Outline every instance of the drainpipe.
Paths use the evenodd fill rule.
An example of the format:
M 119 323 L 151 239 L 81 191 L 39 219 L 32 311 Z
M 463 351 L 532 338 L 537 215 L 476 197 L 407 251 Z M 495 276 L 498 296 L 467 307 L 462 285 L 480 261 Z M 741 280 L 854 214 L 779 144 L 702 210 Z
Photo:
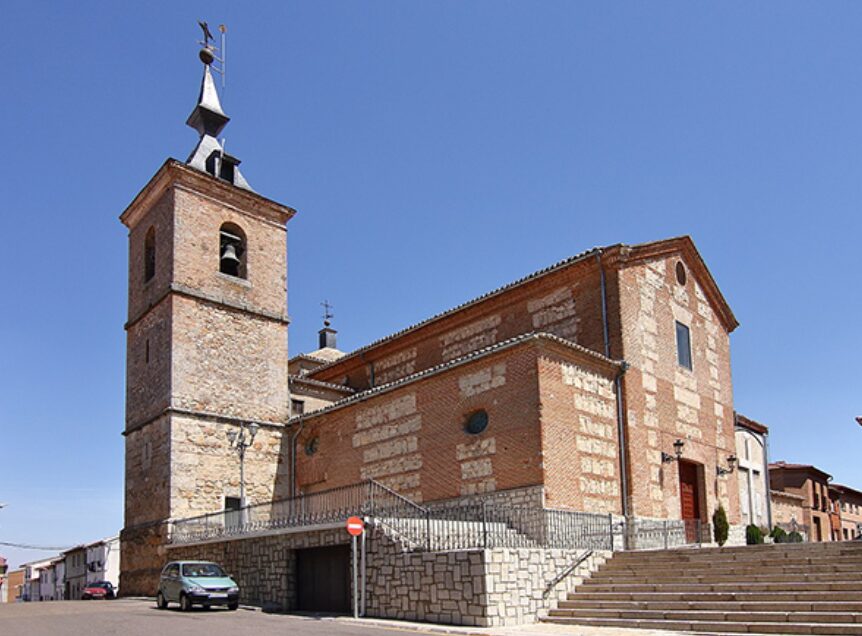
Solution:
M 771 501 L 771 484 L 769 470 L 769 441 L 768 432 L 763 434 L 764 446 L 764 467 L 766 491 L 765 496 L 766 501 L 767 519 L 770 531 L 774 528 L 773 523 Z
M 617 406 L 617 428 L 619 444 L 619 455 L 622 514 L 627 519 L 629 515 L 628 494 L 628 477 L 626 463 L 626 435 L 624 417 L 622 382 L 622 376 L 630 366 L 623 360 L 622 366 L 614 381 Z M 609 322 L 608 318 L 606 277 L 602 262 L 603 249 L 597 249 L 596 258 L 600 274 L 602 319 L 603 331 L 604 355 L 610 359 Z
M 290 497 L 296 497 L 296 442 L 299 435 L 304 427 L 304 419 L 301 415 L 297 428 L 291 435 L 291 439 L 290 443 L 291 453 L 290 480 Z

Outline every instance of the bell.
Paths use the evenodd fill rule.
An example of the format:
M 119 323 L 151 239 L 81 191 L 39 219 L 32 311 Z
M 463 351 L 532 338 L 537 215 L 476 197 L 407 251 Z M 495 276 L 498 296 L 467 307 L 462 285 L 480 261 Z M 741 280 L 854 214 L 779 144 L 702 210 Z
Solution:
M 222 262 L 226 261 L 233 265 L 239 265 L 240 261 L 237 255 L 236 250 L 236 246 L 233 244 L 227 244 L 224 248 L 220 258 Z

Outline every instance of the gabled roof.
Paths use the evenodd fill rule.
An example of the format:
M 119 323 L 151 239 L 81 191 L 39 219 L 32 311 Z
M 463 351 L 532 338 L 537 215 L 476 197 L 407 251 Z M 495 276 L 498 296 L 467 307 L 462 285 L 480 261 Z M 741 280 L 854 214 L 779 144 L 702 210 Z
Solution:
M 762 434 L 768 434 L 768 427 L 760 423 L 748 418 L 737 412 L 735 412 L 735 424 L 740 427 Z
M 629 246 L 619 243 L 603 247 L 595 247 L 555 263 L 428 318 L 361 347 L 335 360 L 329 361 L 309 373 L 314 374 L 339 364 L 459 312 L 550 274 L 561 270 L 583 261 L 602 255 L 609 256 L 606 262 L 609 268 L 616 265 L 620 268 L 677 252 L 682 252 L 701 285 L 705 295 L 712 305 L 728 332 L 732 332 L 739 324 L 689 235 L 682 236 Z
M 591 363 L 605 369 L 619 371 L 625 368 L 624 362 L 608 358 L 592 350 L 555 335 L 541 332 L 529 332 L 490 346 L 470 352 L 462 356 L 396 380 L 351 395 L 320 409 L 290 418 L 286 424 L 290 425 L 316 417 L 369 399 L 453 368 L 529 342 L 544 341 L 559 345 L 580 356 Z
M 781 470 L 800 471 L 817 473 L 823 476 L 828 480 L 832 479 L 831 475 L 823 471 L 812 465 L 798 464 L 789 463 L 782 461 L 769 463 L 768 470 Z

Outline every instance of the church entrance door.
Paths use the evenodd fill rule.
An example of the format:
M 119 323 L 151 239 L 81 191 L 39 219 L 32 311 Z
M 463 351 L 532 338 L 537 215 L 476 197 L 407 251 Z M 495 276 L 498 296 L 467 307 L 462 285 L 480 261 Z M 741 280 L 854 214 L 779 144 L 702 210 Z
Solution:
M 679 470 L 681 515 L 685 524 L 686 542 L 691 543 L 698 542 L 699 525 L 697 521 L 701 519 L 701 501 L 699 483 L 698 465 L 690 462 L 679 461 Z

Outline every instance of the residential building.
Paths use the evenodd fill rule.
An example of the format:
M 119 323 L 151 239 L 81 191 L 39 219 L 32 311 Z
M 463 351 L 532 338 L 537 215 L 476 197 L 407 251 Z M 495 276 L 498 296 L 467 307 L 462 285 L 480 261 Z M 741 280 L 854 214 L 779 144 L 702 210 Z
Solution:
M 766 426 L 737 413 L 735 417 L 735 430 L 738 477 L 740 492 L 740 514 L 744 525 L 752 524 L 771 529 L 773 525 L 769 492 L 768 430 Z
M 6 559 L 0 555 L 0 603 L 7 602 L 7 573 L 8 567 Z
M 23 602 L 28 593 L 28 586 L 25 582 L 25 570 L 22 566 L 22 568 L 9 572 L 7 577 L 6 602 Z
M 80 600 L 87 580 L 87 550 L 85 545 L 78 545 L 62 553 L 64 561 L 64 570 L 65 574 L 64 585 L 64 598 L 70 600 Z
M 831 484 L 829 489 L 835 491 L 840 504 L 841 530 L 841 540 L 852 540 L 862 536 L 862 492 L 845 485 L 837 484 Z
M 806 529 L 811 541 L 829 541 L 833 540 L 829 486 L 831 475 L 811 465 L 787 463 L 780 461 L 769 464 L 769 478 L 772 489 L 802 497 L 802 524 Z
M 116 589 L 119 583 L 120 550 L 119 535 L 97 541 L 86 546 L 86 559 L 87 565 L 86 582 L 110 581 Z

